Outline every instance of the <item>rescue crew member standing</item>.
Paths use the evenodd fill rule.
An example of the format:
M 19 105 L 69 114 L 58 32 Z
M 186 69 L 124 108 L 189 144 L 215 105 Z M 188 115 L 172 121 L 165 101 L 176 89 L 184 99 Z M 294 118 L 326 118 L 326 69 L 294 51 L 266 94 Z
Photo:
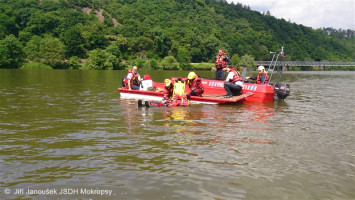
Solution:
M 225 78 L 225 72 L 224 70 L 226 66 L 226 63 L 227 61 L 229 66 L 231 64 L 230 61 L 230 60 L 225 52 L 224 53 L 222 48 L 220 48 L 218 53 L 215 59 L 215 64 L 216 76 L 216 80 L 224 80 Z
M 267 72 L 265 72 L 265 70 L 264 66 L 259 66 L 257 70 L 258 70 L 258 75 L 255 77 L 246 77 L 247 81 L 248 79 L 255 80 L 256 80 L 256 84 L 268 84 L 268 80 L 269 78 L 267 74 Z
M 224 86 L 226 93 L 225 98 L 230 98 L 234 95 L 238 95 L 242 94 L 243 80 L 239 73 L 236 69 L 231 66 L 229 66 L 225 69 L 228 73 L 227 77 L 225 81 Z
M 188 75 L 188 79 L 187 83 L 191 91 L 190 91 L 189 95 L 192 96 L 202 96 L 203 92 L 204 94 L 204 89 L 202 83 L 202 82 L 198 75 L 193 72 L 190 72 Z
M 142 79 L 141 78 L 138 72 L 137 71 L 137 66 L 133 66 L 131 70 L 128 70 L 127 79 L 127 85 L 129 90 L 139 90 L 140 88 L 140 81 L 144 80 Z

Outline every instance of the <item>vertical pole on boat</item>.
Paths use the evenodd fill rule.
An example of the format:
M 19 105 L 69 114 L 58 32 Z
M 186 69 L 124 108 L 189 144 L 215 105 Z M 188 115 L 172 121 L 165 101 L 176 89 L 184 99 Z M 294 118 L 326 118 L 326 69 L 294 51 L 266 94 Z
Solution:
M 276 65 L 278 60 L 278 58 L 280 54 L 279 52 L 271 52 L 269 53 L 274 53 L 274 55 L 270 64 L 271 66 L 274 59 L 274 58 L 276 54 L 276 60 L 274 61 L 274 65 L 272 70 L 271 73 L 269 80 L 269 83 L 271 83 L 271 79 Z M 270 67 L 269 68 L 270 70 Z
M 279 69 L 277 75 L 278 73 L 279 77 L 278 82 L 280 82 L 283 70 L 283 66 L 284 68 L 283 64 L 284 65 L 282 61 L 283 61 L 284 55 L 284 48 L 282 45 L 281 52 L 281 61 L 282 59 L 280 67 L 281 68 L 280 72 Z
M 247 67 L 244 67 L 243 71 L 241 75 L 243 82 L 245 81 L 246 71 L 247 73 Z

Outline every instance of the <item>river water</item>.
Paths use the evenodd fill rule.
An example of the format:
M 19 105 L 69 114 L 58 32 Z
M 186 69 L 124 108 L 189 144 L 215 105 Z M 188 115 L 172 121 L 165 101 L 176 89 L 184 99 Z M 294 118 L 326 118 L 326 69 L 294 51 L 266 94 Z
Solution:
M 28 71 L 24 70 L 0 70 L 0 199 L 185 199 L 355 199 L 355 136 L 354 132 L 355 100 L 355 72 L 288 72 L 283 74 L 282 81 L 291 84 L 291 95 L 283 102 L 234 105 L 194 105 L 182 108 L 137 108 L 136 100 L 121 100 L 117 88 L 125 71 L 87 71 L 55 70 Z M 171 76 L 186 76 L 189 72 L 179 71 L 141 71 L 141 75 L 149 73 L 155 82 Z M 214 77 L 213 72 L 198 72 L 203 77 Z

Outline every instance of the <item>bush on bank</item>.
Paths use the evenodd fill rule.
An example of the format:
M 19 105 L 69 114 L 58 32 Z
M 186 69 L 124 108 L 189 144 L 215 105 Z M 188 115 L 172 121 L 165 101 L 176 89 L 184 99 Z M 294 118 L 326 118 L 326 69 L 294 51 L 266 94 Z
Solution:
M 40 62 L 27 62 L 29 63 L 25 63 L 19 68 L 22 69 L 54 69 L 51 66 L 44 64 Z

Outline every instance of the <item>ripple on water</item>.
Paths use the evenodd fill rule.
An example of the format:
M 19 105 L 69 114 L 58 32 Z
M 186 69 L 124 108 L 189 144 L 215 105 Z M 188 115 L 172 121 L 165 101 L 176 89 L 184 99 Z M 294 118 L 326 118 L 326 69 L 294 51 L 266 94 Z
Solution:
M 1 73 L 0 106 L 0 134 L 1 170 L 0 177 L 1 187 L 19 188 L 76 187 L 113 188 L 115 195 L 112 199 L 248 199 L 351 199 L 354 195 L 354 139 L 353 128 L 355 107 L 353 93 L 344 91 L 352 91 L 353 78 L 339 72 L 329 73 L 286 73 L 285 82 L 292 75 L 291 94 L 284 102 L 273 102 L 269 104 L 246 104 L 234 106 L 195 105 L 185 108 L 138 108 L 135 100 L 121 100 L 112 85 L 116 86 L 120 76 L 118 71 L 107 72 L 67 72 L 57 71 L 52 81 L 46 78 L 48 74 L 34 75 L 35 79 L 20 79 L 26 81 L 9 84 L 2 84 L 6 78 Z M 78 200 L 83 196 L 75 196 Z

